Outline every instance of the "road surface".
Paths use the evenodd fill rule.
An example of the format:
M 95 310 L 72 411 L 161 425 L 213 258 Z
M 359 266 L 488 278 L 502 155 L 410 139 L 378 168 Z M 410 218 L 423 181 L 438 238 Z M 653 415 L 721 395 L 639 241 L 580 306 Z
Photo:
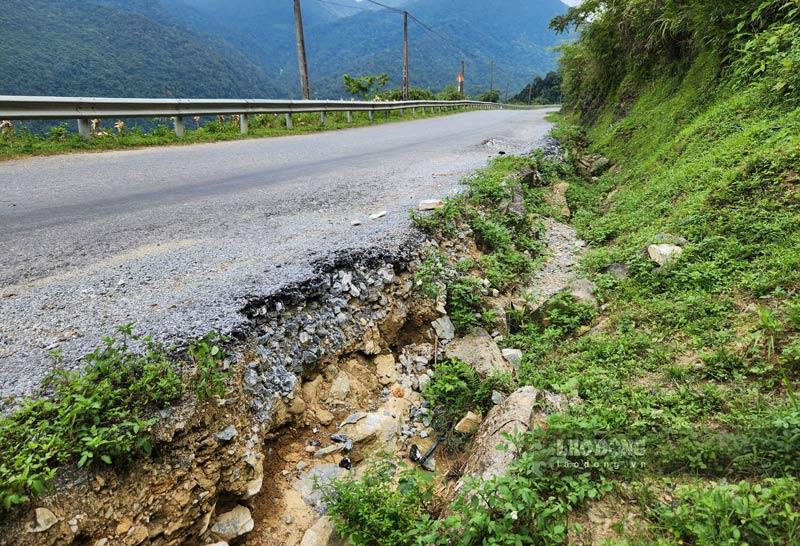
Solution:
M 395 244 L 409 228 L 408 213 L 422 199 L 438 198 L 459 191 L 459 178 L 501 152 L 528 152 L 549 131 L 545 110 L 515 111 L 474 111 L 443 117 L 299 136 L 103 153 L 24 159 L 0 164 L 0 397 L 32 393 L 51 364 L 49 352 L 58 348 L 73 365 L 117 325 L 135 322 L 137 332 L 154 334 L 160 340 L 184 340 L 213 331 L 230 332 L 246 319 L 238 312 L 250 298 L 269 294 L 310 274 L 309 264 L 333 251 Z M 367 218 L 380 210 L 388 213 L 378 221 Z

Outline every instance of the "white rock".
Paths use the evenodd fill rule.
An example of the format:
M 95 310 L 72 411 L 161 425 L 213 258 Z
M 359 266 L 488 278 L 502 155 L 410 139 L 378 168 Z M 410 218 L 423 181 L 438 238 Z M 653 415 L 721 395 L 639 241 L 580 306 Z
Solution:
M 351 225 L 355 227 L 355 226 L 359 226 L 363 224 L 362 223 L 360 220 L 353 220 L 352 222 L 351 220 Z
M 483 378 L 502 373 L 513 373 L 513 367 L 504 359 L 503 355 L 494 339 L 484 329 L 476 328 L 473 332 L 452 341 L 446 347 L 446 357 L 460 360 L 470 365 Z
M 504 358 L 516 368 L 518 367 L 521 361 L 522 357 L 522 351 L 516 349 L 506 348 L 501 351 Z
M 452 340 L 455 336 L 455 328 L 449 316 L 444 316 L 435 320 L 431 324 L 438 337 L 443 340 L 446 341 Z
M 46 508 L 35 508 L 35 523 L 29 527 L 30 532 L 38 533 L 39 532 L 43 532 L 49 529 L 58 522 L 58 519 L 52 511 Z
M 349 378 L 344 371 L 340 371 L 332 383 L 330 390 L 330 395 L 334 400 L 343 401 L 347 398 L 350 392 L 350 383 Z
M 302 539 L 300 546 L 344 546 L 344 540 L 336 533 L 334 524 L 331 518 L 327 516 L 322 516 L 311 528 L 307 530 Z
M 399 377 L 397 371 L 394 356 L 390 354 L 386 354 L 382 355 L 378 355 L 375 359 L 376 373 L 379 382 L 383 385 L 390 385 L 396 382 Z
M 667 244 L 648 245 L 647 251 L 651 260 L 655 262 L 660 266 L 666 266 L 675 262 L 683 252 L 682 248 L 676 245 Z
M 432 199 L 430 200 L 424 200 L 419 203 L 418 208 L 419 211 L 426 211 L 438 209 L 444 207 L 445 204 L 444 201 L 436 199 Z
M 380 211 L 369 216 L 370 221 L 371 220 L 376 220 L 386 216 L 387 212 L 388 211 Z
M 254 521 L 249 509 L 238 504 L 234 509 L 219 516 L 211 529 L 213 533 L 223 540 L 228 541 L 248 533 L 254 529 Z

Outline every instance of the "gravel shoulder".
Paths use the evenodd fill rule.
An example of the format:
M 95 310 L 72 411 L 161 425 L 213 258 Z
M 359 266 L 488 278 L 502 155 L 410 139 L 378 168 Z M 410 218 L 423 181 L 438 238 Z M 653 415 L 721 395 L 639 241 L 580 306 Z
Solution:
M 239 312 L 249 301 L 271 296 L 314 275 L 313 264 L 336 253 L 383 249 L 392 253 L 414 236 L 407 214 L 422 199 L 439 198 L 459 191 L 461 177 L 501 151 L 521 154 L 542 140 L 549 129 L 545 111 L 481 111 L 440 118 L 288 138 L 8 161 L 0 166 L 0 257 L 4 264 L 0 276 L 0 396 L 13 397 L 33 393 L 52 364 L 49 352 L 58 348 L 71 368 L 119 324 L 134 323 L 137 332 L 151 334 L 158 340 L 179 343 L 212 331 L 247 331 L 247 318 Z M 387 211 L 381 219 L 369 220 L 370 214 Z

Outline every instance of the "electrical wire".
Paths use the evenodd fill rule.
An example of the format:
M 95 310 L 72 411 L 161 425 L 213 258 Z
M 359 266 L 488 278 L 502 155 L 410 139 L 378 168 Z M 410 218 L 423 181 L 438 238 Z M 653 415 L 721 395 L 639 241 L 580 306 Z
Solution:
M 327 0 L 315 0 L 320 3 L 332 5 L 346 8 L 363 11 L 371 12 L 375 13 L 379 11 L 377 10 L 371 9 L 358 6 L 348 5 L 340 3 Z

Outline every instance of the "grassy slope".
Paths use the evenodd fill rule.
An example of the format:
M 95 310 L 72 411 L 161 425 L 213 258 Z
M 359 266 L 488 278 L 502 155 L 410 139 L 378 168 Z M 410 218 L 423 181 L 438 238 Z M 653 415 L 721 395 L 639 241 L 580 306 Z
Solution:
M 619 119 L 611 107 L 600 113 L 584 134 L 591 150 L 606 155 L 619 166 L 592 183 L 574 176 L 568 197 L 580 235 L 592 245 L 583 265 L 600 287 L 607 309 L 595 324 L 597 333 L 558 344 L 525 336 L 519 341 L 529 349 L 523 381 L 546 388 L 580 395 L 585 402 L 566 419 L 574 426 L 644 439 L 647 453 L 642 461 L 647 471 L 602 477 L 614 485 L 614 499 L 635 503 L 642 529 L 620 517 L 618 528 L 634 543 L 738 544 L 799 543 L 797 436 L 800 414 L 792 399 L 800 358 L 800 217 L 798 189 L 800 110 L 782 106 L 768 107 L 758 90 L 717 87 L 717 60 L 707 56 L 700 59 L 683 79 L 662 78 L 645 89 L 626 117 Z M 683 239 L 684 255 L 670 268 L 658 270 L 641 254 L 646 245 Z M 631 275 L 622 282 L 598 271 L 615 261 L 631 265 Z M 735 496 L 724 482 L 748 481 Z M 566 139 L 578 140 L 578 130 L 562 124 Z

